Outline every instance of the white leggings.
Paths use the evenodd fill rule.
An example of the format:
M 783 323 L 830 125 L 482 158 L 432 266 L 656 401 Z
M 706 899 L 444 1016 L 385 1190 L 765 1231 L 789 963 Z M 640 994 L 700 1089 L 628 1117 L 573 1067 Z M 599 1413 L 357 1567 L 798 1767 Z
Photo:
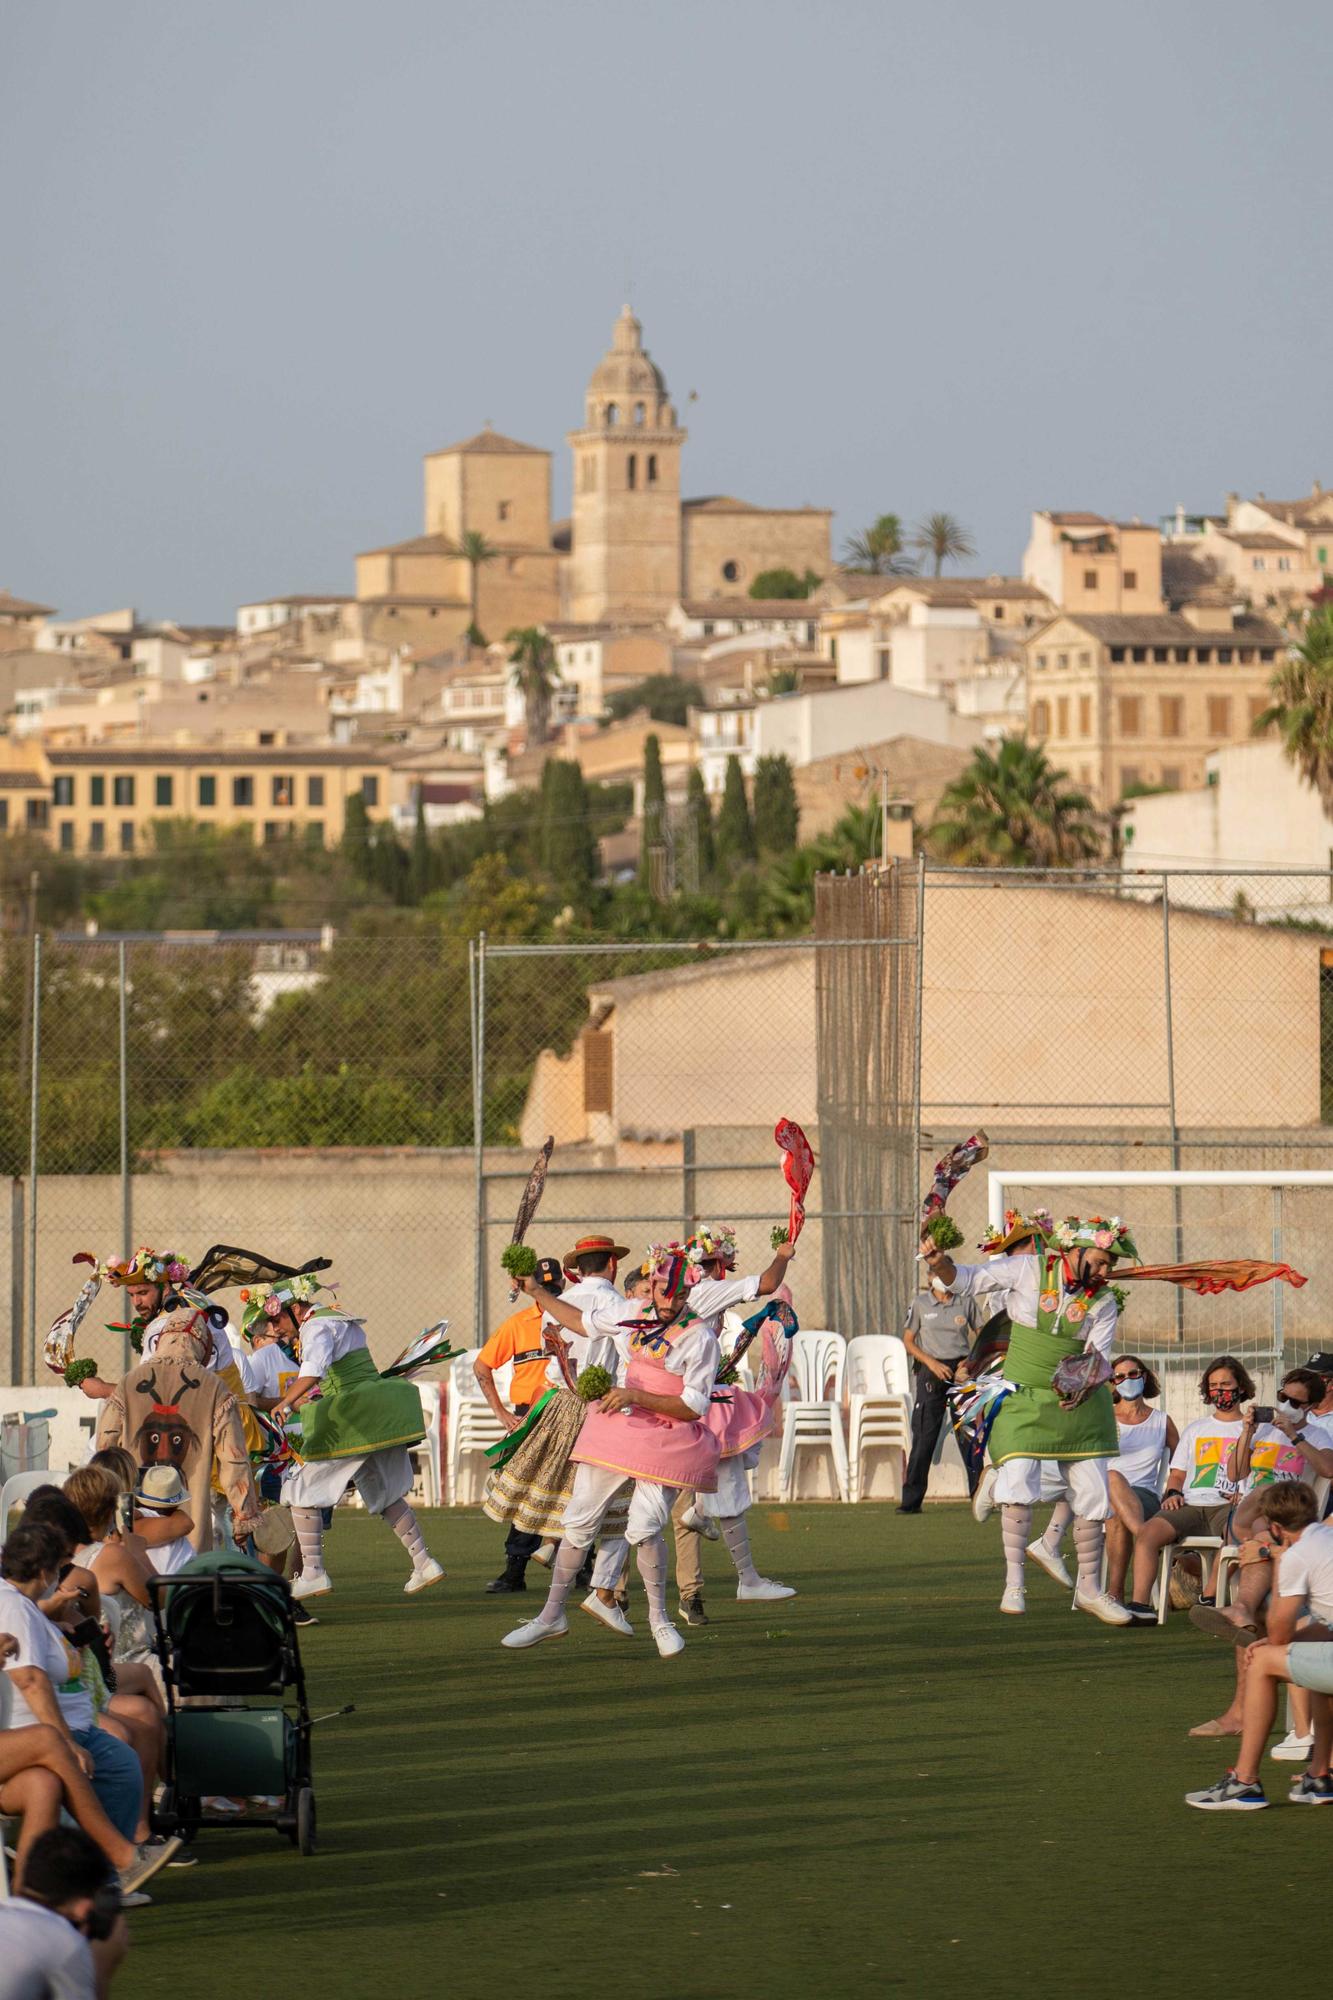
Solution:
M 626 1534 L 629 1544 L 636 1546 L 664 1532 L 678 1490 L 645 1480 L 631 1480 L 618 1470 L 580 1463 L 576 1468 L 572 1496 L 564 1514 L 561 1538 L 578 1548 L 591 1546 L 612 1499 L 628 1485 L 632 1485 Z

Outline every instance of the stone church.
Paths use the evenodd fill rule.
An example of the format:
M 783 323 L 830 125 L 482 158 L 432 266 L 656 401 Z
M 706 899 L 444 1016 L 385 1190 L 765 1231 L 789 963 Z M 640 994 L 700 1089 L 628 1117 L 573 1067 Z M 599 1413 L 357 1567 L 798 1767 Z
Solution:
M 681 499 L 681 458 L 686 439 L 661 371 L 643 347 L 641 324 L 626 305 L 614 326 L 611 346 L 593 371 L 585 396 L 583 426 L 567 436 L 573 459 L 573 519 L 551 522 L 551 453 L 486 428 L 471 438 L 428 455 L 424 462 L 424 534 L 365 553 L 356 557 L 358 605 L 364 636 L 415 647 L 451 648 L 473 624 L 490 640 L 516 626 L 561 623 L 657 626 L 677 604 L 746 598 L 754 577 L 775 566 L 827 576 L 832 566 L 828 508 L 766 509 L 727 496 Z M 470 562 L 463 551 L 468 534 L 482 536 L 488 559 Z

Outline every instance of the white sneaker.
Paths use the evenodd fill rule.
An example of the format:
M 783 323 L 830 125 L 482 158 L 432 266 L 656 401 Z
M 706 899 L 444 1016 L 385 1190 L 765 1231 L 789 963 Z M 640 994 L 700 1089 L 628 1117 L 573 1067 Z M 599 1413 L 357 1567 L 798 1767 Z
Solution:
M 553 1562 L 558 1544 L 552 1541 L 544 1541 L 531 1559 L 542 1567 L 549 1568 Z
M 289 1585 L 293 1599 L 299 1600 L 330 1593 L 333 1589 L 332 1581 L 324 1570 L 303 1572 Z
M 760 1577 L 753 1583 L 738 1582 L 737 1599 L 743 1601 L 775 1601 L 792 1597 L 797 1594 L 795 1589 L 766 1578 Z
M 974 1518 L 978 1523 L 982 1523 L 989 1517 L 995 1506 L 994 1494 L 996 1481 L 998 1476 L 998 1468 L 991 1466 L 986 1469 L 979 1482 L 971 1502 L 971 1508 Z
M 1095 1593 L 1085 1590 L 1082 1585 L 1076 1585 L 1074 1592 L 1074 1608 L 1084 1611 L 1108 1625 L 1121 1626 L 1132 1624 L 1134 1620 L 1125 1606 L 1109 1596 L 1104 1590 L 1099 1589 Z
M 1027 1546 L 1026 1554 L 1054 1581 L 1070 1591 L 1074 1588 L 1074 1581 L 1058 1551 L 1052 1551 L 1041 1537 Z
M 567 1618 L 562 1611 L 556 1621 L 548 1623 L 535 1619 L 516 1628 L 502 1638 L 501 1644 L 508 1649 L 519 1649 L 533 1646 L 545 1640 L 567 1636 L 568 1630 Z
M 446 1573 L 444 1569 L 435 1559 L 427 1557 L 426 1561 L 414 1567 L 412 1573 L 404 1587 L 405 1594 L 414 1594 L 444 1580 Z
M 672 1656 L 684 1650 L 685 1646 L 684 1636 L 673 1626 L 668 1624 L 652 1627 L 652 1634 L 660 1656 L 664 1658 Z
M 1304 1736 L 1292 1730 L 1272 1748 L 1270 1755 L 1274 1760 L 1283 1761 L 1304 1762 L 1308 1760 L 1313 1749 L 1314 1738 L 1312 1732 Z
M 593 1592 L 583 1601 L 582 1609 L 604 1624 L 609 1629 L 623 1636 L 633 1636 L 633 1627 L 618 1604 L 607 1605 Z
M 680 1516 L 681 1525 L 690 1530 L 698 1533 L 711 1542 L 717 1542 L 720 1538 L 720 1528 L 716 1520 L 700 1513 L 694 1504 Z
M 999 1608 L 1002 1613 L 1014 1615 L 1022 1615 L 1026 1612 L 1024 1587 L 1008 1585 L 1004 1590 Z

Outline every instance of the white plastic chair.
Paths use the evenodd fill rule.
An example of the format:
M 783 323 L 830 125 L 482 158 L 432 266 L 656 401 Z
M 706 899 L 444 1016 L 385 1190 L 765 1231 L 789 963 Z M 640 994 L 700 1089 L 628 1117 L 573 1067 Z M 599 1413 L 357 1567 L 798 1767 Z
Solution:
M 901 1495 L 905 1453 L 910 1447 L 910 1409 L 906 1350 L 903 1341 L 894 1335 L 862 1335 L 847 1342 L 845 1367 L 848 1392 L 851 1502 L 858 1503 L 863 1498 L 865 1453 L 872 1449 L 886 1449 L 895 1454 L 893 1491 Z
M 12 1686 L 7 1673 L 0 1670 L 0 1733 L 11 1728 L 12 1714 Z M 10 1893 L 4 1840 L 0 1837 L 0 1904 L 8 1900 Z M 4 1816 L 0 1814 L 0 1831 L 4 1825 Z
M 485 1400 L 475 1377 L 474 1366 L 478 1350 L 472 1350 L 454 1359 L 451 1369 L 447 1427 L 448 1437 L 447 1483 L 449 1505 L 457 1504 L 460 1471 L 465 1457 L 483 1454 L 487 1448 L 505 1438 L 506 1430 Z M 496 1370 L 497 1388 L 503 1393 L 506 1370 Z
M 1157 1621 L 1159 1626 L 1165 1625 L 1170 1607 L 1169 1590 L 1170 1574 L 1173 1563 L 1178 1557 L 1190 1551 L 1214 1554 L 1220 1553 L 1225 1546 L 1220 1536 L 1201 1535 L 1182 1538 L 1165 1545 L 1161 1552 L 1156 1583 Z
M 440 1428 L 442 1397 L 439 1383 L 420 1381 L 416 1384 L 420 1395 L 427 1436 L 418 1449 L 426 1459 L 427 1506 L 436 1507 L 442 1505 L 442 1474 Z
M 850 1500 L 847 1444 L 843 1429 L 842 1402 L 847 1348 L 840 1335 L 829 1330 L 802 1331 L 794 1337 L 791 1367 L 792 1393 L 785 1406 L 780 1464 L 780 1486 L 783 1498 L 791 1498 L 797 1453 L 802 1447 L 829 1450 L 842 1502 Z
M 12 1510 L 38 1488 L 44 1485 L 57 1483 L 49 1469 L 35 1469 L 14 1474 L 0 1489 L 0 1539 L 7 1538 L 9 1530 L 9 1517 Z

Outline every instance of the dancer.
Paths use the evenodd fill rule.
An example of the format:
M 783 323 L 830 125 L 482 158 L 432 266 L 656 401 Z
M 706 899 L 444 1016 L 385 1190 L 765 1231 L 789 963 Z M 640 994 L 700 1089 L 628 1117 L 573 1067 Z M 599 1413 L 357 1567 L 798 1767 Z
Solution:
M 291 1436 L 296 1465 L 282 1480 L 282 1500 L 291 1508 L 302 1559 L 302 1573 L 290 1586 L 296 1600 L 330 1593 L 334 1586 L 324 1567 L 322 1509 L 335 1505 L 352 1482 L 369 1512 L 381 1515 L 403 1544 L 413 1566 L 403 1592 L 413 1595 L 444 1579 L 445 1571 L 429 1554 L 415 1513 L 406 1500 L 413 1478 L 408 1448 L 424 1439 L 425 1426 L 420 1396 L 411 1381 L 380 1377 L 371 1358 L 362 1321 L 316 1300 L 323 1288 L 312 1274 L 298 1274 L 277 1284 L 248 1291 L 243 1326 L 263 1316 L 274 1323 L 282 1337 L 299 1342 L 300 1372 L 274 1405 L 273 1416 L 281 1422 L 300 1410 L 299 1435 Z
M 502 1321 L 478 1351 L 473 1372 L 483 1396 L 510 1435 L 518 1430 L 534 1405 L 547 1393 L 551 1350 L 544 1338 L 542 1311 L 529 1300 L 525 1304 Z M 541 1545 L 541 1535 L 510 1523 L 506 1537 L 504 1570 L 485 1587 L 488 1594 L 514 1593 L 526 1590 L 526 1567 Z M 538 1258 L 536 1275 L 545 1288 L 559 1295 L 564 1283 L 561 1266 L 555 1258 Z M 509 1407 L 505 1405 L 495 1381 L 496 1371 L 510 1364 Z
M 921 1245 L 925 1266 L 958 1296 L 997 1296 L 1011 1315 L 1011 1331 L 989 1436 L 990 1455 L 999 1469 L 994 1491 L 1001 1510 L 1007 1575 L 1000 1611 L 1017 1616 L 1025 1612 L 1025 1558 L 1031 1533 L 1033 1506 L 1041 1499 L 1041 1462 L 1055 1460 L 1071 1496 L 1078 1567 L 1074 1606 L 1110 1625 L 1128 1625 L 1131 1614 L 1109 1598 L 1100 1581 L 1105 1523 L 1112 1515 L 1106 1468 L 1118 1447 L 1106 1358 L 1115 1336 L 1119 1307 L 1106 1285 L 1117 1257 L 1137 1255 L 1130 1235 L 1119 1220 L 1071 1218 L 1052 1231 L 1034 1230 L 1035 1254 L 998 1254 L 986 1265 L 960 1266 L 925 1233 Z M 1052 1379 L 1076 1348 L 1082 1349 L 1069 1393 L 1059 1392 Z
M 716 1484 L 719 1439 L 705 1422 L 719 1365 L 718 1340 L 690 1308 L 687 1295 L 688 1260 L 683 1246 L 674 1243 L 656 1249 L 648 1313 L 627 1322 L 618 1317 L 624 1308 L 596 1303 L 579 1311 L 525 1277 L 523 1285 L 552 1319 L 576 1334 L 625 1338 L 628 1357 L 625 1387 L 610 1389 L 588 1413 L 570 1455 L 577 1469 L 547 1601 L 538 1617 L 504 1637 L 504 1646 L 519 1649 L 567 1634 L 565 1603 L 582 1561 L 615 1497 L 630 1486 L 627 1539 L 634 1546 L 649 1605 L 650 1625 L 659 1654 L 665 1658 L 682 1651 L 685 1641 L 667 1617 L 665 1528 L 676 1490 L 712 1491 Z

